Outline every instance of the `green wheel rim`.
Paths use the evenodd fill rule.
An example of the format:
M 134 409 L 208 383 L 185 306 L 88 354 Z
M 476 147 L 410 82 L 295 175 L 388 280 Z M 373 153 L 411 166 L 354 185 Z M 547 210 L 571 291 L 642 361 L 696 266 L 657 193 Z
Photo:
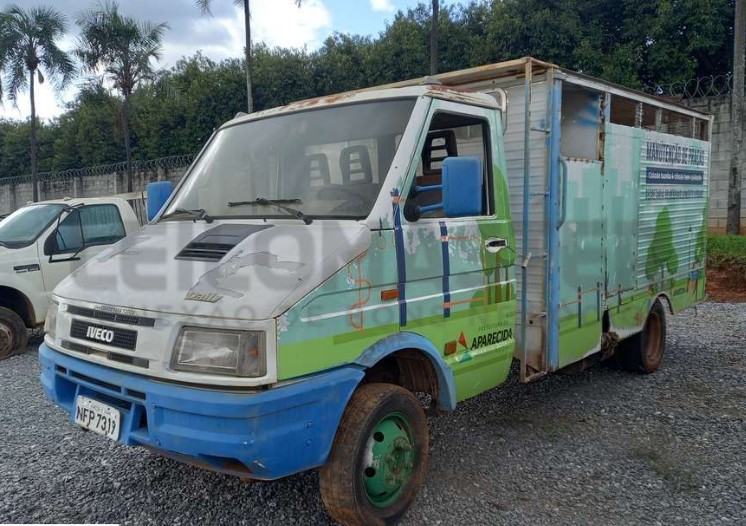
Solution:
M 406 488 L 413 474 L 415 455 L 414 433 L 413 428 L 407 417 L 399 412 L 392 412 L 379 421 L 373 429 L 368 439 L 364 453 L 362 478 L 366 494 L 371 503 L 378 508 L 386 508 L 395 503 Z

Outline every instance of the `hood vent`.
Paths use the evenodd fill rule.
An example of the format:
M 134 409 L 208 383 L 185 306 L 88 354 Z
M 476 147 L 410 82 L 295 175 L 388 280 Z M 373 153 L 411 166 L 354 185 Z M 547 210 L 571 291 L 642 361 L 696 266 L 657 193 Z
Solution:
M 260 231 L 271 227 L 271 225 L 254 225 L 224 224 L 211 229 L 199 235 L 181 250 L 175 259 L 187 260 L 217 262 L 221 260 L 236 246 L 249 236 Z

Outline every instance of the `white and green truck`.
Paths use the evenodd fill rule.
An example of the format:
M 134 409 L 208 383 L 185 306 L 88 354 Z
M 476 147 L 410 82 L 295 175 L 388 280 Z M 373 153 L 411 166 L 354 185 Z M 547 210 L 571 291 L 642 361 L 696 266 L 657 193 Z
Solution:
M 100 251 L 139 229 L 141 222 L 128 201 L 120 197 L 50 200 L 24 206 L 0 221 L 0 361 L 26 349 L 28 330 L 43 326 L 51 292 L 60 281 Z
M 319 468 L 321 495 L 330 515 L 343 524 L 391 524 L 405 514 L 423 480 L 430 446 L 426 416 L 454 410 L 459 402 L 504 383 L 515 359 L 523 382 L 563 369 L 578 369 L 615 354 L 627 369 L 650 374 L 660 366 L 666 343 L 666 315 L 703 301 L 710 117 L 679 105 L 572 72 L 535 59 L 527 58 L 430 78 L 315 99 L 235 118 L 216 131 L 172 194 L 160 200 L 150 188 L 150 211 L 160 210 L 143 229 L 97 255 L 56 288 L 46 322 L 47 336 L 39 351 L 44 391 L 80 426 L 127 445 L 139 446 L 199 466 L 252 479 L 269 480 Z

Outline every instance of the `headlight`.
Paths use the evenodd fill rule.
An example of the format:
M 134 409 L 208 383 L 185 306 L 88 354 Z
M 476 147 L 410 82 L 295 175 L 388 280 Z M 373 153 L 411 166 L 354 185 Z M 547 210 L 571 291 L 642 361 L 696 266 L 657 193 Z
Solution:
M 183 327 L 177 340 L 173 354 L 171 365 L 174 370 L 215 374 L 243 377 L 259 377 L 266 375 L 265 337 L 263 332 L 247 331 L 237 331 L 191 327 Z
M 49 335 L 52 339 L 56 339 L 56 332 L 57 318 L 59 307 L 59 305 L 56 301 L 52 300 L 48 308 L 45 321 L 44 328 L 45 333 Z

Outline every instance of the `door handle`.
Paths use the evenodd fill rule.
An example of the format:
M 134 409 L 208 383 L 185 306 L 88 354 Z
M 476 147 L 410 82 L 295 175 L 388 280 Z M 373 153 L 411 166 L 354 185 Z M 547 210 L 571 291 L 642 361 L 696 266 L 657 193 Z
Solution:
M 560 207 L 560 215 L 558 221 L 558 228 L 562 227 L 565 222 L 567 211 L 567 202 L 568 180 L 569 164 L 567 159 L 561 158 L 560 161 L 560 190 L 561 194 Z
M 505 239 L 492 237 L 485 240 L 485 247 L 488 252 L 495 253 L 499 252 L 503 248 L 507 247 L 507 240 Z

